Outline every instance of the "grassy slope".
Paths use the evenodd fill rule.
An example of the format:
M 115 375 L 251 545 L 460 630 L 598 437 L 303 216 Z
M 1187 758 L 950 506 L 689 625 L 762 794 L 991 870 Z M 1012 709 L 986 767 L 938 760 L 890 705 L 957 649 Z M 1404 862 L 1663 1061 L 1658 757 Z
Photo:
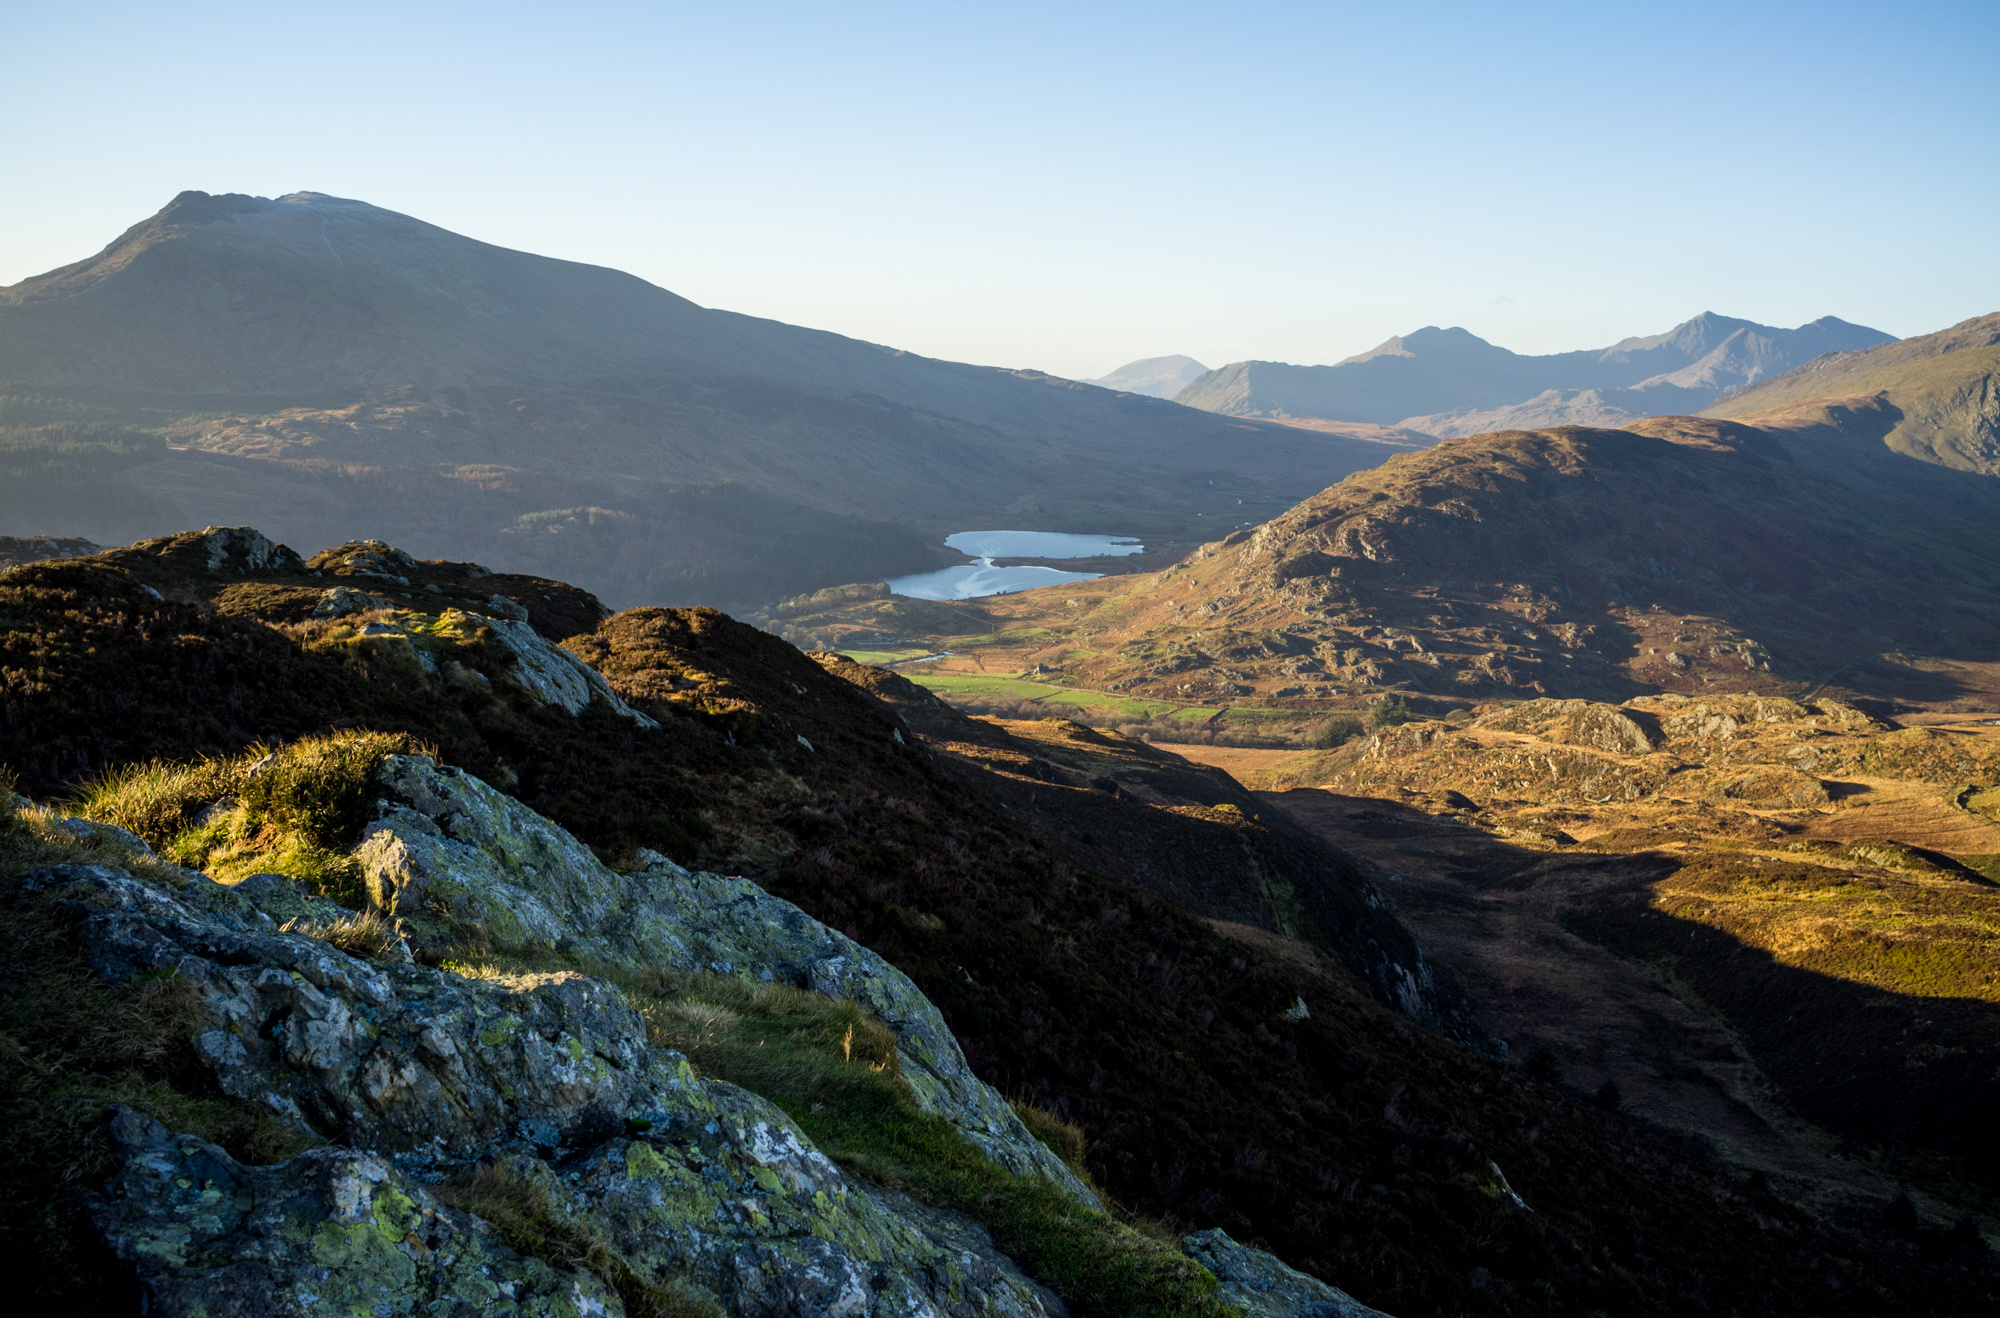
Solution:
M 739 867 L 902 965 L 941 1006 L 982 1075 L 1079 1123 L 1092 1139 L 1091 1171 L 1120 1203 L 1188 1225 L 1220 1225 L 1399 1314 L 1632 1312 L 1882 1313 L 1934 1293 L 1934 1306 L 1969 1313 L 1979 1305 L 1958 1274 L 1920 1274 L 1891 1249 L 1746 1194 L 1727 1172 L 1690 1162 L 1632 1129 L 1378 1007 L 1345 973 L 1246 947 L 1021 828 L 1000 797 L 896 740 L 891 711 L 782 643 L 707 612 L 646 610 L 620 616 L 570 643 L 668 726 L 652 735 L 602 711 L 578 719 L 495 700 L 471 684 L 440 688 L 392 653 L 267 625 L 327 581 L 218 581 L 173 543 L 102 559 L 33 566 L 0 580 L 0 754 L 44 793 L 83 773 L 152 756 L 223 752 L 340 723 L 410 733 L 438 746 L 446 758 L 513 790 L 611 855 L 649 844 L 690 863 Z M 463 569 L 427 567 L 412 575 L 410 602 L 424 604 L 423 583 L 463 591 Z M 513 593 L 553 618 L 562 598 L 552 586 L 512 582 Z M 1495 1191 L 1494 1163 L 1536 1211 L 1523 1213 Z M 1287 1021 L 1283 1010 L 1302 998 L 1311 1016 Z

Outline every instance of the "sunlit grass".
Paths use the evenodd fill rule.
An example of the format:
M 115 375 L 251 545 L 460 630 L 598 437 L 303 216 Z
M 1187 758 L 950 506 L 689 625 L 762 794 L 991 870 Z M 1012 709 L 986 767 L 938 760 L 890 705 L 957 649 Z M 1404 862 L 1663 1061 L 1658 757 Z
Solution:
M 361 902 L 359 868 L 346 852 L 366 817 L 372 778 L 386 756 L 416 749 L 408 736 L 344 731 L 275 747 L 258 746 L 237 756 L 176 765 L 157 761 L 116 770 L 86 785 L 64 808 L 72 813 L 126 829 L 146 839 L 162 856 L 227 883 L 267 870 L 303 880 L 319 893 L 354 906 Z
M 894 1034 L 856 1003 L 783 986 L 712 974 L 669 975 L 582 964 L 545 952 L 505 959 L 481 954 L 448 965 L 454 971 L 519 986 L 540 972 L 569 967 L 609 979 L 625 991 L 644 1015 L 653 1044 L 683 1053 L 700 1073 L 740 1085 L 778 1104 L 827 1155 L 864 1178 L 981 1220 L 1001 1248 L 1084 1312 L 1099 1315 L 1202 1315 L 1219 1318 L 1232 1312 L 1214 1299 L 1214 1278 L 1179 1252 L 1171 1233 L 1147 1223 L 1085 1208 L 1042 1177 L 1016 1175 L 985 1157 L 947 1120 L 921 1112 L 899 1071 Z M 1083 1133 L 1054 1115 L 1020 1103 L 1015 1110 L 1060 1156 L 1082 1162 Z
M 1655 890 L 1654 907 L 1663 913 L 1716 928 L 1786 965 L 1904 995 L 2000 1002 L 2000 889 L 1967 878 L 1895 874 L 1791 863 L 1773 858 L 1705 857 L 1677 872 Z

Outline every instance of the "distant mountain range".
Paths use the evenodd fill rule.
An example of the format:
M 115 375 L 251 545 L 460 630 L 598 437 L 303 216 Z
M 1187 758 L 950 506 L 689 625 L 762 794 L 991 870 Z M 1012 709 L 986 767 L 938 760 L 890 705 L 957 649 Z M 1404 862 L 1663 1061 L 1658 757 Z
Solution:
M 965 365 L 698 305 L 626 273 L 499 248 L 363 202 L 304 191 L 276 199 L 188 192 L 90 258 L 0 290 L 0 533 L 121 543 L 202 523 L 254 523 L 307 550 L 365 535 L 576 580 L 618 603 L 750 604 L 818 587 L 932 567 L 948 531 L 1000 527 L 1139 533 L 1165 550 L 1211 538 L 1216 521 L 1261 506 L 1265 516 L 1394 451 L 1376 442 L 1200 412 L 1037 373 Z
M 1866 349 L 1894 341 L 1893 336 L 1828 316 L 1789 331 L 1706 312 L 1661 335 L 1629 338 L 1607 348 L 1543 355 L 1519 355 L 1459 329 L 1424 328 L 1331 366 L 1302 366 L 1259 361 L 1233 363 L 1194 380 L 1175 397 L 1184 405 L 1229 415 L 1277 419 L 1313 418 L 1394 425 L 1443 437 L 1561 424 L 1618 425 L 1643 416 L 1697 412 L 1726 391 L 1790 370 L 1826 353 Z
M 1183 354 L 1142 359 L 1128 363 L 1107 375 L 1087 382 L 1107 388 L 1167 399 L 1172 399 L 1193 381 L 1208 373 L 1209 369 L 1194 359 Z

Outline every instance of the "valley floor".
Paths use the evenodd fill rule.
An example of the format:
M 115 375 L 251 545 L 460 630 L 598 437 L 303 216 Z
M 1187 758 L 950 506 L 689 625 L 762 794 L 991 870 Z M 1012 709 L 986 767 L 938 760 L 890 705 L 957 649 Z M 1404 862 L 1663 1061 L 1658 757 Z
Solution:
M 1779 1193 L 1854 1226 L 1873 1225 L 1884 1203 L 1913 1186 L 1920 1211 L 1940 1225 L 1993 1202 L 1992 1180 L 1916 1144 L 1873 1141 L 1850 1120 L 1810 1121 L 1800 1111 L 1801 1068 L 1730 995 L 1743 991 L 1629 931 L 1653 926 L 1688 944 L 1756 954 L 1767 988 L 1771 962 L 1807 965 L 1845 991 L 1837 1008 L 1815 1012 L 1802 1002 L 1780 1028 L 1841 1034 L 1845 1015 L 1909 1005 L 1912 1021 L 1896 1044 L 1859 1058 L 1884 1070 L 1875 1079 L 1885 1101 L 1918 1061 L 1907 1047 L 1939 1010 L 1990 1019 L 2000 990 L 1989 969 L 2000 957 L 2000 893 L 1991 884 L 2000 826 L 1977 785 L 1854 771 L 1823 779 L 1826 800 L 1804 809 L 1763 809 L 1665 790 L 1641 799 L 1555 805 L 1547 783 L 1501 800 L 1478 778 L 1498 759 L 1556 749 L 1522 733 L 1468 725 L 1434 739 L 1461 744 L 1397 759 L 1379 753 L 1395 729 L 1362 749 L 1335 753 L 1195 745 L 1171 748 L 1255 788 L 1258 799 L 1363 862 L 1430 957 L 1454 970 L 1481 1024 L 1583 1097 L 1613 1085 L 1627 1118 L 1694 1152 L 1763 1175 Z M 1855 935 L 1830 904 L 1800 919 L 1741 915 L 1773 898 L 1713 884 L 1711 871 L 1761 874 L 1797 865 L 1801 855 L 1844 869 L 1816 872 L 1816 895 L 1866 887 L 1862 919 L 1883 963 L 1954 939 L 1955 972 L 1927 981 L 1928 996 L 1870 993 L 1896 986 L 1869 964 L 1845 967 L 1825 953 Z M 1915 717 L 1899 738 L 1945 739 L 1970 779 L 2000 750 L 2000 723 L 1942 713 Z M 1961 1067 L 1969 1081 L 1982 1049 L 1943 1056 L 1939 1082 Z M 1742 749 L 1740 760 L 1777 758 Z

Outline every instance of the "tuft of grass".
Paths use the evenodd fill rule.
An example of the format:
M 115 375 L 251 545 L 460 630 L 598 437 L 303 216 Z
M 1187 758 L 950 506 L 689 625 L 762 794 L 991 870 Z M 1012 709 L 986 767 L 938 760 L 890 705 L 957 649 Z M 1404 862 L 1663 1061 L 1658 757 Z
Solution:
M 157 850 L 164 850 L 173 838 L 187 828 L 200 810 L 241 790 L 249 766 L 268 752 L 261 747 L 247 755 L 228 759 L 203 759 L 192 764 L 172 764 L 159 760 L 112 770 L 88 782 L 65 806 L 71 813 L 125 829 L 146 839 Z
M 392 962 L 408 961 L 410 954 L 400 930 L 371 909 L 328 922 L 290 921 L 281 928 L 281 932 L 296 933 L 322 941 L 349 955 L 364 959 Z
M 195 1001 L 191 984 L 173 975 L 145 975 L 124 986 L 107 985 L 92 972 L 71 934 L 71 922 L 44 896 L 22 891 L 20 879 L 32 870 L 52 864 L 101 863 L 144 869 L 131 855 L 72 840 L 39 824 L 29 812 L 0 811 L 0 959 L 8 968 L 0 980 L 0 1184 L 0 1260 L 19 1303 L 47 1312 L 110 1312 L 131 1306 L 83 1213 L 83 1203 L 115 1170 L 115 1154 L 101 1131 L 102 1114 L 112 1104 L 126 1104 L 178 1130 L 219 1143 L 244 1162 L 269 1164 L 306 1147 L 266 1110 L 215 1096 L 192 1046 Z
M 562 1209 L 542 1179 L 507 1162 L 482 1163 L 470 1176 L 437 1187 L 439 1198 L 488 1222 L 511 1249 L 565 1269 L 592 1272 L 618 1293 L 630 1318 L 722 1318 L 724 1311 L 712 1293 L 680 1278 L 658 1280 L 636 1269 L 604 1236 Z
M 156 760 L 115 770 L 88 783 L 67 806 L 72 813 L 137 832 L 165 857 L 228 882 L 262 871 L 278 872 L 305 881 L 318 893 L 350 906 L 362 904 L 360 870 L 344 852 L 366 820 L 373 776 L 388 755 L 420 749 L 405 735 L 370 732 L 343 732 L 307 738 L 276 748 L 259 745 L 238 756 L 177 765 Z
M 1009 1104 L 1030 1131 L 1086 1183 L 1092 1183 L 1087 1168 L 1088 1142 L 1081 1127 L 1040 1106 L 1022 1099 L 1013 1099 Z
M 369 732 L 345 732 L 299 740 L 276 754 L 265 770 L 251 775 L 241 792 L 242 803 L 252 818 L 262 820 L 316 848 L 329 851 L 347 846 L 366 820 L 372 779 L 386 757 L 413 749 L 407 735 Z

